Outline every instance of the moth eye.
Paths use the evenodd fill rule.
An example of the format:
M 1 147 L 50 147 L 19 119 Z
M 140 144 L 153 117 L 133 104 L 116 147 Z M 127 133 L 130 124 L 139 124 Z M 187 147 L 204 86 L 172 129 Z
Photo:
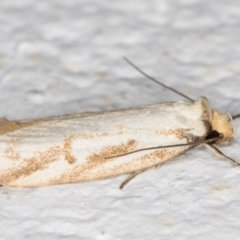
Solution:
M 214 130 L 205 138 L 208 139 L 219 137 L 223 135 L 218 132 Z

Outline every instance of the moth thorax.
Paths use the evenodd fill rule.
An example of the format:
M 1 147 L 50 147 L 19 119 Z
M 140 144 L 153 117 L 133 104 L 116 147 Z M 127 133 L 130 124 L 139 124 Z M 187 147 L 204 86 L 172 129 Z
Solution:
M 232 119 L 227 115 L 215 110 L 213 110 L 212 115 L 212 130 L 214 130 L 223 135 L 223 138 L 217 141 L 216 143 L 224 145 L 229 143 L 233 140 L 234 136 L 234 129 L 232 123 Z

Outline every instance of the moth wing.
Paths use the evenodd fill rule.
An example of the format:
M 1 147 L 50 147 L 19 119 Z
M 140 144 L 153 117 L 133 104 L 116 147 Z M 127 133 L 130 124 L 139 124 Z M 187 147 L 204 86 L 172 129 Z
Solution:
M 0 122 L 0 130 L 6 125 L 10 130 L 0 136 L 0 184 L 10 186 L 38 186 L 76 182 L 90 181 L 115 176 L 148 168 L 168 160 L 188 150 L 190 146 L 166 148 L 157 150 L 143 151 L 119 157 L 108 158 L 140 149 L 157 146 L 163 146 L 186 143 L 197 138 L 203 138 L 209 133 L 206 124 L 210 117 L 210 108 L 205 98 L 199 98 L 195 103 L 185 103 L 181 102 L 175 103 L 158 104 L 142 107 L 104 112 L 82 114 L 32 121 L 19 121 L 7 123 Z

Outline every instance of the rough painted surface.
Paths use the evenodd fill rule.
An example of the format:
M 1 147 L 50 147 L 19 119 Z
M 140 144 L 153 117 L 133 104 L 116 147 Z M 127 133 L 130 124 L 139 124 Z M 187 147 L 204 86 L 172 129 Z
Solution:
M 172 101 L 182 99 L 142 77 L 123 60 L 121 56 L 126 56 L 151 75 L 183 92 L 193 98 L 203 95 L 207 97 L 214 108 L 234 114 L 239 113 L 240 29 L 240 4 L 237 0 L 227 1 L 220 0 L 208 1 L 189 0 L 137 1 L 37 1 L 28 0 L 12 1 L 2 0 L 0 4 L 1 11 L 0 40 L 0 116 L 11 119 L 32 118 L 78 112 L 129 107 L 166 101 Z M 240 168 L 234 167 L 229 163 L 218 159 L 200 147 L 163 165 L 158 171 L 148 171 L 138 176 L 121 191 L 117 188 L 127 176 L 89 183 L 17 190 L 0 188 L 0 216 L 1 228 L 0 239 L 96 239 L 100 240 L 115 239 L 200 239 L 238 239 L 240 218 Z M 236 123 L 236 140 L 229 146 L 220 148 L 226 154 L 239 161 L 240 127 L 240 119 Z

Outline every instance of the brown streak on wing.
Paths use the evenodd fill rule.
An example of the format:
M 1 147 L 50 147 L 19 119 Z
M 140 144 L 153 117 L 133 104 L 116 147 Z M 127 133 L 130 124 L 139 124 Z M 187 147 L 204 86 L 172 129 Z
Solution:
M 114 166 L 111 170 L 111 176 L 115 176 L 116 174 L 115 175 L 116 172 L 129 173 L 140 170 L 146 169 L 158 165 L 156 164 L 161 164 L 179 155 L 183 151 L 179 150 L 172 150 L 160 149 L 162 150 L 157 150 L 134 160 L 130 163 L 124 163 L 115 167 Z M 134 166 L 133 164 L 132 162 L 134 162 Z
M 78 134 L 77 137 L 80 137 L 84 139 L 92 139 L 96 137 L 103 137 L 109 135 L 108 133 L 99 133 L 93 134 L 81 133 L 83 134 Z
M 94 170 L 94 163 L 90 162 L 90 163 L 79 166 L 77 166 L 72 170 L 67 173 L 63 174 L 61 177 L 50 180 L 50 184 L 60 184 L 78 182 L 83 182 L 96 180 L 103 179 L 129 173 L 140 170 L 146 169 L 155 166 L 173 158 L 179 155 L 186 150 L 171 150 L 161 149 L 150 153 L 143 156 L 139 158 L 134 159 L 130 162 L 121 164 L 107 169 L 100 168 L 95 172 L 91 171 Z
M 69 136 L 65 138 L 64 143 L 63 149 L 64 153 L 65 159 L 69 164 L 71 164 L 75 163 L 77 159 L 76 158 L 72 153 L 72 140 L 76 138 L 85 138 L 83 139 L 93 138 L 94 136 L 95 135 L 85 134 L 80 134 L 73 136 Z M 93 158 L 101 158 L 104 153 L 101 153 L 94 156 L 91 157 Z M 106 134 L 108 133 L 103 133 L 101 134 L 96 134 L 95 137 L 100 137 L 108 135 Z M 131 142 L 134 140 L 130 140 L 128 143 L 128 146 L 124 146 L 126 149 L 126 147 L 130 147 L 130 145 L 134 143 Z M 118 147 L 114 147 L 117 149 L 119 149 L 119 145 Z M 109 151 L 109 149 L 105 149 L 105 151 Z
M 4 151 L 4 157 L 10 160 L 15 161 L 19 161 L 21 158 L 20 154 L 15 151 L 15 150 L 17 146 L 14 146 L 14 144 L 7 146 L 5 150 Z
M 132 151 L 136 149 L 136 140 L 132 139 L 131 139 L 126 143 L 124 143 L 117 146 L 113 146 L 105 147 L 100 151 L 100 153 L 95 154 L 91 154 L 87 159 L 88 162 L 92 162 L 100 164 L 104 162 L 111 160 L 109 159 L 105 159 L 108 157 L 121 155 Z
M 0 184 L 7 185 L 7 184 L 15 181 L 20 178 L 29 176 L 37 171 L 41 171 L 47 168 L 49 164 L 55 161 L 59 160 L 60 156 L 64 156 L 65 160 L 70 164 L 74 164 L 76 161 L 76 157 L 72 153 L 72 140 L 79 137 L 79 135 L 72 135 L 74 136 L 69 136 L 64 139 L 63 145 L 51 147 L 43 151 L 39 151 L 35 153 L 32 157 L 26 158 L 22 158 L 20 154 L 16 150 L 19 144 L 18 138 L 14 141 L 6 148 L 5 152 L 6 158 L 10 160 L 15 161 L 16 167 L 10 170 L 7 170 L 0 175 Z M 79 167 L 82 172 L 89 170 L 106 161 L 109 161 L 109 159 L 105 159 L 106 156 L 121 154 L 134 150 L 136 145 L 136 140 L 130 139 L 127 143 L 102 149 L 99 154 L 94 154 L 90 156 L 87 163 Z
M 113 126 L 113 128 L 121 131 L 121 132 L 127 130 L 127 127 L 121 124 L 117 124 Z
M 79 182 L 80 181 L 87 181 L 83 179 L 85 179 L 89 178 L 90 171 L 100 166 L 106 162 L 113 161 L 114 159 L 115 158 L 110 159 L 106 159 L 106 157 L 122 154 L 132 151 L 136 149 L 137 141 L 132 139 L 129 139 L 127 143 L 116 146 L 111 146 L 104 148 L 97 154 L 93 154 L 88 157 L 87 162 L 79 166 L 74 167 L 72 170 L 66 173 L 62 174 L 59 178 L 51 180 L 49 184 L 56 184 L 67 183 L 76 182 L 80 178 Z M 103 176 L 101 177 L 97 177 L 93 175 L 92 180 L 100 178 L 104 178 Z M 104 175 L 104 169 L 103 172 L 100 171 L 99 175 Z
M 72 136 L 70 137 L 65 138 L 64 143 L 63 149 L 64 153 L 65 159 L 69 164 L 72 164 L 76 162 L 76 158 L 72 155 L 72 140 L 76 137 Z
M 176 136 L 177 138 L 182 139 L 186 137 L 187 133 L 187 131 L 189 131 L 192 129 L 172 129 L 166 130 L 162 129 L 164 130 L 158 130 L 154 131 L 157 133 L 155 134 L 163 135 L 167 136 L 172 135 Z
M 3 156 L 8 159 L 14 161 L 19 161 L 21 159 L 21 155 L 17 152 L 16 153 L 16 149 L 20 146 L 19 145 L 17 142 L 19 141 L 14 142 L 16 141 L 14 141 L 10 144 L 11 143 L 7 144 L 6 148 L 3 153 L 4 154 Z
M 23 159 L 24 163 L 25 163 L 24 166 L 17 167 L 15 170 L 12 169 L 8 171 L 0 176 L 0 183 L 3 184 L 11 183 L 11 182 L 16 180 L 20 178 L 21 177 L 25 177 L 30 175 L 37 171 L 45 169 L 48 165 L 50 163 L 58 160 L 60 155 L 62 154 L 62 150 L 61 147 L 57 146 L 55 147 L 51 147 L 48 149 L 42 152 L 37 152 L 34 157 Z
M 83 133 L 84 134 L 79 134 L 78 136 L 84 139 L 90 139 L 94 138 L 94 135 L 93 134 L 89 134 Z

